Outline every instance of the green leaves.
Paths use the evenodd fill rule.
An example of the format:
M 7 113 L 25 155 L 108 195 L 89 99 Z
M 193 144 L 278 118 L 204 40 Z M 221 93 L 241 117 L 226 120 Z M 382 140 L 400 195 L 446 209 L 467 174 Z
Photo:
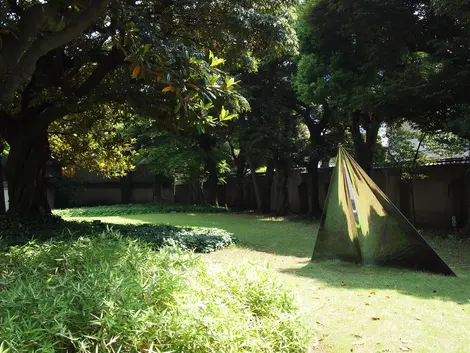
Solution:
M 214 102 L 235 101 L 243 99 L 236 90 L 237 80 L 215 67 L 223 63 L 223 59 L 215 57 L 213 52 L 209 50 L 209 61 L 202 60 L 197 52 L 192 52 L 185 48 L 177 48 L 170 51 L 164 56 L 151 53 L 148 46 L 144 46 L 143 51 L 147 55 L 134 58 L 140 63 L 133 65 L 132 77 L 147 77 L 147 85 L 164 85 L 161 89 L 162 93 L 174 95 L 175 101 L 174 111 L 180 122 L 184 121 L 193 126 L 202 134 L 207 127 L 213 127 L 224 121 L 232 120 L 237 114 L 231 114 L 224 108 L 219 112 L 221 104 L 215 105 Z M 156 76 L 156 81 L 150 78 Z M 213 117 L 219 115 L 219 120 Z
M 40 349 L 51 352 L 79 351 L 84 353 L 101 352 L 105 353 L 151 351 L 156 352 L 189 352 L 208 353 L 217 351 L 238 352 L 262 353 L 266 352 L 291 353 L 307 351 L 313 335 L 308 319 L 300 309 L 298 299 L 291 289 L 264 264 L 243 263 L 229 266 L 209 264 L 192 254 L 178 249 L 179 241 L 171 242 L 158 251 L 154 251 L 148 242 L 127 238 L 114 231 L 106 231 L 100 235 L 79 234 L 78 238 L 55 242 L 31 243 L 0 252 L 0 279 L 3 287 L 0 293 L 0 311 L 2 315 L 2 329 L 0 333 L 1 351 L 32 352 Z M 214 240 L 223 238 L 213 229 L 214 237 L 205 243 L 210 247 L 217 246 Z M 161 234 L 172 231 L 172 227 L 160 226 Z M 197 242 L 199 237 L 193 234 L 192 239 Z
M 101 105 L 93 110 L 78 114 L 71 114 L 52 124 L 49 130 L 49 140 L 52 156 L 61 161 L 63 175 L 70 177 L 74 175 L 77 168 L 84 168 L 101 174 L 106 177 L 117 177 L 125 175 L 134 168 L 134 159 L 135 153 L 131 147 L 135 142 L 134 138 L 126 135 L 122 120 L 130 117 L 119 105 Z M 96 120 L 97 115 L 101 118 Z
M 221 111 L 219 115 L 219 120 L 223 122 L 224 121 L 228 121 L 233 119 L 239 116 L 236 114 L 228 114 L 230 113 L 226 110 L 225 110 L 224 106 L 222 106 Z
M 212 51 L 209 51 L 209 55 L 210 65 L 211 67 L 215 67 L 220 65 L 224 63 L 226 61 L 222 58 L 219 58 L 215 57 Z

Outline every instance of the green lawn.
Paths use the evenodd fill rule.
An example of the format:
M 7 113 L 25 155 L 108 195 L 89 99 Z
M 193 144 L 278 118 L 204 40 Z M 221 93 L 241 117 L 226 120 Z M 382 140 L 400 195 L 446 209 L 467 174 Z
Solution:
M 217 227 L 233 232 L 240 241 L 239 246 L 203 256 L 209 262 L 232 262 L 247 259 L 258 259 L 269 262 L 281 278 L 295 286 L 299 290 L 303 302 L 313 317 L 312 324 L 317 331 L 318 341 L 314 351 L 323 352 L 401 352 L 409 350 L 413 352 L 470 352 L 470 244 L 456 241 L 428 239 L 439 253 L 451 266 L 457 274 L 458 278 L 447 277 L 396 269 L 364 267 L 336 262 L 309 263 L 317 226 L 313 224 L 291 222 L 280 219 L 231 214 L 148 214 L 114 217 L 101 217 L 103 221 L 114 223 L 164 223 L 183 226 Z

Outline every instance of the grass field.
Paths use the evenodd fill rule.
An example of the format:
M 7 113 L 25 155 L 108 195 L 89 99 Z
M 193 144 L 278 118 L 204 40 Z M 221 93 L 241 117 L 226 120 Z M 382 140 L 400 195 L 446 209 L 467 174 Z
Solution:
M 231 214 L 147 214 L 115 217 L 101 217 L 103 221 L 113 223 L 160 223 L 185 226 L 218 227 L 234 233 L 241 242 L 235 247 L 203 256 L 209 262 L 233 262 L 249 259 L 267 261 L 282 279 L 293 285 L 300 292 L 303 303 L 309 310 L 312 316 L 312 325 L 316 329 L 318 341 L 313 349 L 318 352 L 470 352 L 470 244 L 453 240 L 427 239 L 459 276 L 454 278 L 395 269 L 364 267 L 336 262 L 309 263 L 317 226 L 311 223 L 301 223 L 286 221 L 281 219 Z

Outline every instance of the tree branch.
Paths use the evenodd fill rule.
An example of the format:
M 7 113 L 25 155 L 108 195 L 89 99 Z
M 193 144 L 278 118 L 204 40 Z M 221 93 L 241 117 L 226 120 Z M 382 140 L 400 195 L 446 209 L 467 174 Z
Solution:
M 2 38 L 3 44 L 0 53 L 0 81 L 2 81 L 6 78 L 8 74 L 13 74 L 14 68 L 23 55 L 36 39 L 43 26 L 46 18 L 53 18 L 55 15 L 53 8 L 46 4 L 47 5 L 35 5 L 29 8 L 21 17 L 18 23 L 18 31 L 12 32 L 9 33 Z
M 11 115 L 5 111 L 1 110 L 0 111 L 0 137 L 3 137 L 8 142 L 11 136 L 11 128 L 13 121 L 13 119 Z
M 360 131 L 360 121 L 361 113 L 360 111 L 356 111 L 352 113 L 351 130 L 353 141 L 355 145 L 359 148 L 363 148 L 365 144 L 365 142 Z
M 228 141 L 229 146 L 232 157 L 235 162 L 237 161 L 238 157 L 235 152 L 235 150 L 233 144 L 232 145 L 231 141 Z
M 77 97 L 81 97 L 85 95 L 98 85 L 101 81 L 106 75 L 114 70 L 120 65 L 124 63 L 125 57 L 124 53 L 120 50 L 114 47 L 109 54 L 102 60 L 93 72 L 82 85 L 75 90 L 75 94 Z
M 111 0 L 94 0 L 87 9 L 82 12 L 77 18 L 73 20 L 62 30 L 45 36 L 39 39 L 34 38 L 32 43 L 21 56 L 21 57 L 14 66 L 11 66 L 5 79 L 3 79 L 2 85 L 3 89 L 0 93 L 0 104 L 8 104 L 13 98 L 20 85 L 31 77 L 35 69 L 37 60 L 49 51 L 68 43 L 79 36 L 85 30 L 91 25 L 103 14 Z M 34 33 L 37 36 L 39 29 L 38 27 Z

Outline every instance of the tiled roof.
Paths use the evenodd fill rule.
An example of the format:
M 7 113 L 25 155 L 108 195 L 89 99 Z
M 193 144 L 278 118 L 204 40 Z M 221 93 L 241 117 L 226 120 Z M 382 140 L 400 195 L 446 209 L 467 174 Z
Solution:
M 470 164 L 470 157 L 461 157 L 457 158 L 450 158 L 437 160 L 426 164 L 427 166 L 442 165 L 446 165 L 465 164 Z
M 461 165 L 470 164 L 470 157 L 461 157 L 457 158 L 448 158 L 440 159 L 424 164 L 424 166 L 431 166 L 452 165 Z M 390 164 L 374 165 L 374 169 L 379 169 L 392 168 L 396 166 L 396 164 Z

